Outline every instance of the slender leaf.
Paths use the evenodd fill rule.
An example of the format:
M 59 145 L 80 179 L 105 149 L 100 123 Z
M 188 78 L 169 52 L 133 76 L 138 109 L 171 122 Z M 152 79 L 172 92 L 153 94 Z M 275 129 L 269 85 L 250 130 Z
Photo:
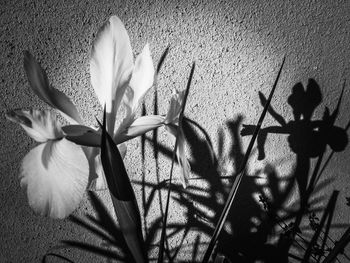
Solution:
M 60 242 L 68 246 L 74 247 L 87 252 L 105 257 L 114 259 L 119 260 L 123 260 L 124 258 L 120 256 L 115 252 L 117 251 L 110 251 L 109 249 L 105 248 L 103 248 L 93 245 L 83 242 L 66 240 L 64 240 Z
M 66 257 L 63 256 L 55 253 L 50 252 L 52 253 L 49 253 L 45 254 L 42 260 L 42 263 L 46 263 L 47 262 L 47 258 L 49 257 L 53 257 L 58 258 L 67 262 L 73 263 L 75 262 L 71 260 Z
M 350 227 L 349 227 L 338 242 L 336 244 L 334 248 L 330 251 L 328 255 L 323 262 L 324 263 L 332 263 L 336 258 L 344 249 L 348 244 L 350 241 Z
M 92 233 L 101 238 L 113 244 L 115 243 L 115 240 L 109 235 L 105 233 L 96 227 L 96 226 L 88 224 L 88 223 L 81 219 L 73 215 L 72 214 L 69 218 L 69 220 L 78 225 L 88 230 Z
M 158 63 L 156 71 L 156 74 L 159 74 L 161 68 L 168 53 L 170 48 L 170 45 L 168 45 L 166 49 L 163 53 Z
M 267 101 L 260 117 L 257 125 L 255 129 L 247 150 L 242 162 L 240 168 L 233 184 L 227 200 L 224 207 L 209 244 L 202 261 L 203 263 L 207 263 L 211 256 L 220 233 L 221 233 L 223 227 L 234 200 L 236 194 L 241 181 L 245 173 L 246 165 L 256 139 L 265 116 L 267 112 L 273 95 L 279 79 L 285 61 L 284 57 L 274 84 L 271 91 Z
M 200 235 L 197 235 L 195 240 L 194 243 L 192 253 L 192 262 L 195 262 L 197 257 L 198 251 L 200 247 Z
M 187 100 L 191 83 L 193 76 L 195 67 L 195 63 L 193 63 L 190 74 L 185 93 L 183 101 L 182 100 L 181 111 L 179 117 L 179 124 L 177 128 L 177 134 L 173 153 L 170 173 L 169 184 L 167 195 L 166 207 L 163 221 L 162 228 L 161 237 L 159 247 L 158 263 L 162 263 L 163 262 L 164 252 L 164 245 L 166 234 L 166 229 L 167 221 L 169 206 L 171 190 L 171 183 L 173 174 L 173 170 L 176 152 L 177 147 L 178 143 L 178 135 L 179 135 L 182 128 L 182 123 L 184 112 L 185 107 Z
M 119 236 L 120 236 L 121 232 L 115 221 L 105 206 L 101 201 L 96 195 L 93 191 L 89 191 L 89 195 L 90 199 L 95 211 L 97 212 L 98 220 L 99 225 L 106 231 L 110 234 L 114 236 L 116 240 Z M 94 218 L 88 215 L 88 217 L 91 221 L 98 222 Z
M 142 262 L 148 262 L 146 254 L 144 250 L 144 244 L 142 234 L 140 214 L 132 187 L 122 159 L 118 149 L 113 140 L 106 130 L 106 111 L 104 111 L 101 144 L 101 160 L 107 183 L 111 196 L 117 218 L 122 232 L 128 247 L 133 257 L 137 263 Z
M 305 263 L 309 262 L 309 259 L 312 253 L 312 251 L 314 247 L 317 243 L 317 241 L 321 232 L 328 216 L 329 220 L 327 225 L 330 226 L 330 220 L 332 219 L 334 210 L 336 203 L 337 197 L 339 193 L 338 191 L 334 191 L 330 199 L 322 217 L 318 227 L 313 236 L 304 255 L 304 257 L 301 263 Z M 325 241 L 328 235 L 328 231 L 326 232 L 324 236 Z

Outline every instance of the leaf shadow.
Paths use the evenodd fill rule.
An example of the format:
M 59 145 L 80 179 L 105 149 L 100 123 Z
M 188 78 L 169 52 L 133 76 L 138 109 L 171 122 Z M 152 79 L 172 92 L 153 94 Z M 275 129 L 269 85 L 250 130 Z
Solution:
M 257 147 L 258 159 L 265 159 L 265 153 L 264 146 L 269 133 L 287 134 L 290 149 L 296 154 L 297 161 L 294 170 L 288 175 L 281 176 L 273 163 L 266 163 L 264 168 L 244 177 L 227 223 L 227 229 L 220 237 L 218 250 L 234 262 L 289 262 L 289 258 L 302 259 L 291 250 L 306 251 L 309 237 L 300 232 L 301 221 L 312 213 L 318 213 L 322 211 L 326 196 L 319 195 L 333 178 L 331 177 L 322 182 L 320 178 L 329 162 L 329 156 L 326 162 L 322 162 L 328 146 L 334 152 L 339 152 L 344 150 L 348 143 L 346 129 L 334 125 L 336 119 L 339 114 L 340 103 L 344 87 L 339 98 L 338 104 L 332 114 L 327 107 L 321 120 L 312 120 L 313 113 L 322 101 L 322 95 L 316 80 L 310 79 L 306 91 L 300 83 L 294 86 L 287 102 L 292 107 L 295 119 L 288 122 L 270 106 L 269 112 L 280 125 L 263 128 L 259 134 Z M 213 230 L 213 224 L 218 221 L 219 214 L 223 207 L 223 200 L 226 200 L 230 184 L 236 173 L 223 175 L 221 164 L 226 143 L 224 133 L 219 129 L 218 136 L 218 149 L 216 155 L 208 134 L 194 121 L 185 118 L 184 129 L 186 139 L 189 145 L 191 159 L 191 170 L 197 177 L 191 179 L 191 182 L 200 181 L 205 187 L 196 184 L 189 187 L 185 190 L 178 186 L 173 186 L 173 200 L 184 209 L 184 223 L 175 223 L 170 226 L 176 229 L 177 233 L 183 232 L 177 247 L 171 250 L 173 255 L 177 255 L 178 251 L 189 232 L 197 231 L 210 237 Z M 254 125 L 244 125 L 240 132 L 243 117 L 239 115 L 226 123 L 232 141 L 228 156 L 236 171 L 244 155 L 241 137 L 252 134 Z M 158 145 L 158 150 L 170 158 L 171 150 L 162 145 Z M 285 205 L 292 193 L 294 197 L 294 204 L 292 208 Z M 312 158 L 318 160 L 315 168 L 311 170 L 310 162 Z M 263 106 L 266 100 L 262 93 L 258 93 Z M 279 237 L 276 243 L 270 242 L 271 236 Z M 262 178 L 266 179 L 264 185 L 256 181 Z M 162 188 L 162 185 L 148 185 L 156 189 Z M 194 243 L 197 250 L 200 242 L 196 239 Z M 299 197 L 294 194 L 296 188 L 298 189 Z M 285 238 L 292 233 L 291 238 Z M 213 215 L 207 211 L 214 211 Z M 151 142 L 150 137 L 145 139 Z M 258 195 L 261 199 L 257 200 Z
M 312 214 L 319 213 L 324 210 L 325 196 L 320 195 L 332 178 L 320 179 L 335 152 L 343 151 L 348 143 L 346 132 L 349 126 L 341 128 L 334 124 L 339 114 L 340 104 L 344 88 L 341 93 L 337 107 L 331 114 L 327 107 L 321 120 L 312 120 L 314 111 L 320 104 L 323 98 L 319 87 L 315 80 L 310 79 L 306 91 L 300 82 L 294 86 L 287 102 L 292 107 L 294 119 L 288 122 L 271 106 L 268 112 L 279 125 L 262 128 L 258 136 L 257 147 L 258 159 L 262 160 L 266 158 L 265 145 L 269 133 L 286 134 L 289 146 L 296 156 L 295 169 L 286 175 L 280 175 L 274 163 L 265 162 L 264 167 L 244 176 L 240 187 L 217 246 L 217 253 L 224 254 L 231 262 L 287 262 L 291 259 L 302 261 L 305 251 L 312 254 L 310 246 L 312 236 L 306 232 L 313 229 L 301 224 L 303 220 Z M 223 127 L 218 130 L 218 149 L 215 150 L 208 134 L 197 122 L 184 117 L 183 128 L 191 157 L 191 170 L 195 176 L 190 179 L 191 185 L 186 189 L 174 183 L 172 187 L 172 198 L 174 205 L 181 207 L 184 220 L 171 222 L 167 225 L 168 231 L 166 240 L 174 239 L 179 240 L 175 246 L 167 242 L 166 253 L 169 262 L 189 262 L 181 258 L 181 250 L 187 246 L 192 247 L 191 262 L 199 262 L 203 251 L 219 217 L 229 193 L 230 187 L 244 157 L 242 137 L 251 135 L 255 125 L 242 124 L 244 116 L 238 115 L 225 122 L 230 138 L 226 138 Z M 114 251 L 77 241 L 64 241 L 62 243 L 109 258 L 127 262 L 132 262 L 122 252 L 126 247 L 119 229 L 107 210 L 96 196 L 91 193 L 90 197 L 99 218 L 87 215 L 85 221 L 76 217 L 70 218 L 73 222 L 89 231 L 113 247 Z M 133 182 L 142 186 L 142 203 L 144 214 L 144 226 L 150 214 L 150 208 L 157 195 L 161 214 L 152 219 L 152 224 L 146 230 L 146 247 L 150 249 L 157 246 L 157 238 L 160 231 L 163 217 L 162 191 L 167 189 L 169 182 L 160 180 L 158 168 L 158 152 L 164 155 L 170 160 L 172 156 L 172 150 L 158 142 L 158 133 L 154 132 L 153 137 L 143 136 L 141 145 L 143 168 L 147 165 L 145 161 L 145 141 L 155 146 L 153 156 L 156 163 L 156 183 L 148 182 L 143 174 L 142 180 Z M 331 217 L 325 230 L 320 228 L 316 230 L 323 233 L 322 248 L 326 249 L 336 243 L 327 236 L 332 228 Z M 328 147 L 332 150 L 326 161 L 323 160 Z M 310 159 L 316 159 L 316 166 L 311 170 Z M 263 106 L 266 100 L 263 94 L 258 93 Z M 158 101 L 156 96 L 154 114 L 158 113 L 156 106 Z M 286 206 L 292 194 L 293 202 Z M 222 167 L 226 165 L 231 166 L 227 171 Z M 334 201 L 333 207 L 325 210 L 327 214 L 335 205 Z M 147 194 L 146 187 L 151 189 Z M 299 195 L 294 194 L 296 188 Z M 315 259 L 315 255 L 310 256 Z

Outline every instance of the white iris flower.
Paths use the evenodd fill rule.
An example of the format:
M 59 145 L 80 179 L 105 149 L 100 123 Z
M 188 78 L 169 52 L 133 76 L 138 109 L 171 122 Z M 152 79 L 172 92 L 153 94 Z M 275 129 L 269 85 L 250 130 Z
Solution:
M 25 52 L 24 67 L 31 87 L 38 97 L 60 112 L 72 125 L 61 127 L 53 113 L 48 110 L 14 110 L 7 113 L 7 118 L 12 121 L 21 125 L 28 135 L 40 144 L 30 151 L 24 158 L 21 164 L 20 175 L 20 186 L 26 189 L 29 205 L 36 213 L 54 218 L 65 218 L 77 208 L 87 188 L 97 190 L 106 188 L 106 184 L 101 163 L 99 146 L 100 142 L 100 131 L 85 126 L 75 106 L 66 95 L 50 85 L 46 73 L 35 59 L 29 52 Z M 118 17 L 112 16 L 100 29 L 93 44 L 90 63 L 91 82 L 101 105 L 105 106 L 107 115 L 107 131 L 111 134 L 123 157 L 126 151 L 125 141 L 136 137 L 165 124 L 171 134 L 176 135 L 181 102 L 181 93 L 172 98 L 169 111 L 166 116 L 153 115 L 136 118 L 135 114 L 142 98 L 153 84 L 155 72 L 148 43 L 134 61 L 130 41 L 126 29 Z M 177 152 L 178 160 L 183 169 L 184 176 L 182 182 L 186 185 L 189 172 L 189 165 L 184 152 L 184 135 L 180 128 Z M 116 126 L 116 118 L 118 110 L 123 103 L 126 110 L 126 115 L 120 125 Z

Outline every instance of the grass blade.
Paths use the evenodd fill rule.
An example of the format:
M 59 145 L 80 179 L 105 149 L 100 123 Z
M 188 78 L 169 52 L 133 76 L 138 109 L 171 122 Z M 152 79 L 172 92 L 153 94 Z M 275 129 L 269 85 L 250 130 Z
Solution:
M 115 243 L 115 240 L 110 236 L 102 231 L 102 230 L 93 225 L 92 225 L 81 219 L 80 218 L 73 215 L 72 214 L 69 218 L 70 221 L 89 231 L 102 239 L 107 241 L 113 244 Z
M 120 236 L 120 230 L 113 218 L 106 207 L 93 191 L 89 191 L 89 196 L 94 209 L 96 211 L 98 219 L 96 220 L 92 218 L 94 217 L 88 216 L 88 217 L 90 221 L 93 221 L 98 224 L 101 228 L 107 232 L 116 239 Z
M 123 260 L 124 258 L 118 255 L 117 255 L 116 251 L 111 251 L 110 249 L 98 247 L 99 246 L 92 245 L 84 242 L 65 240 L 64 240 L 60 242 L 67 246 L 72 247 L 97 255 L 108 258 L 119 260 Z
M 225 205 L 215 229 L 210 241 L 207 249 L 202 261 L 203 263 L 207 263 L 211 256 L 220 233 L 223 227 L 229 212 L 231 208 L 232 204 L 245 171 L 246 165 L 259 131 L 261 126 L 270 104 L 273 95 L 279 79 L 285 61 L 285 57 L 284 57 L 277 76 L 267 101 L 260 117 L 257 125 L 255 129 L 247 150 L 239 170 L 232 187 Z
M 66 262 L 74 263 L 75 262 L 71 260 L 66 257 L 63 256 L 52 252 L 50 253 L 45 254 L 41 262 L 44 263 L 48 262 L 47 261 L 48 256 L 49 257 L 53 257 L 58 258 L 65 261 Z
M 170 46 L 169 44 L 161 56 L 160 60 L 159 61 L 157 66 L 156 73 L 158 75 L 162 66 L 167 55 L 169 51 L 170 47 Z
M 312 255 L 312 251 L 314 247 L 317 243 L 317 241 L 320 235 L 324 225 L 326 222 L 327 217 L 329 218 L 328 223 L 328 228 L 330 225 L 330 223 L 332 219 L 335 206 L 339 192 L 338 191 L 334 191 L 330 199 L 322 217 L 318 227 L 313 236 L 304 255 L 304 257 L 301 263 L 305 263 L 309 262 L 310 256 Z M 326 239 L 328 235 L 328 231 L 326 229 L 326 232 L 324 236 L 324 240 Z M 321 246 L 324 247 L 324 245 Z
M 106 130 L 106 111 L 104 111 L 102 130 L 101 147 L 101 160 L 107 183 L 111 196 L 115 212 L 118 219 L 119 225 L 132 256 L 137 263 L 148 262 L 144 247 L 141 224 L 141 219 L 134 192 L 133 190 L 127 173 L 121 156 L 118 149 L 113 140 Z
M 341 238 L 336 244 L 334 248 L 330 251 L 328 255 L 323 262 L 324 263 L 332 263 L 336 258 L 344 249 L 350 241 L 350 226 Z
M 176 135 L 176 139 L 173 153 L 169 180 L 169 185 L 167 194 L 166 207 L 163 221 L 162 228 L 161 237 L 159 246 L 158 263 L 163 263 L 164 251 L 164 245 L 166 233 L 166 229 L 167 221 L 169 206 L 171 190 L 171 184 L 172 180 L 175 157 L 178 141 L 178 135 L 177 137 Z M 191 83 L 193 76 L 195 67 L 195 63 L 193 63 L 190 74 L 185 93 L 183 101 L 182 100 L 181 111 L 179 117 L 179 125 L 177 128 L 177 135 L 180 133 L 180 129 L 182 129 L 182 123 L 184 112 L 185 107 L 187 100 Z

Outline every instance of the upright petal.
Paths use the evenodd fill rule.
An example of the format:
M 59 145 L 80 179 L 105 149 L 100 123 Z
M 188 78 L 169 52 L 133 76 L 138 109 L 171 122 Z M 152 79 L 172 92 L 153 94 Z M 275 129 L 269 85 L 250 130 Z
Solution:
M 170 103 L 169 109 L 165 119 L 166 119 L 165 123 L 167 124 L 171 123 L 173 124 L 177 124 L 181 110 L 182 100 L 184 99 L 185 91 L 180 91 L 175 90 L 171 98 Z
M 30 151 L 23 160 L 21 168 L 20 179 L 21 186 L 27 190 L 27 194 L 30 207 L 37 213 L 41 215 L 49 216 L 53 218 L 65 218 L 77 208 L 82 198 L 87 185 L 88 180 L 89 168 L 87 159 L 81 147 L 64 139 L 56 141 L 50 141 L 39 145 Z
M 46 110 L 35 110 L 13 110 L 6 113 L 6 117 L 10 120 L 21 125 L 24 130 L 26 131 L 29 136 L 38 142 L 45 142 L 51 140 L 62 138 L 63 136 L 60 126 L 55 117 L 50 111 Z
M 128 34 L 123 24 L 118 17 L 112 16 L 99 30 L 93 44 L 90 63 L 91 83 L 102 106 L 106 105 L 106 112 L 108 113 L 107 126 L 109 132 L 113 133 L 115 119 L 115 115 L 118 109 L 129 80 L 133 65 L 133 58 L 131 46 Z
M 82 123 L 81 118 L 75 106 L 65 94 L 51 86 L 48 80 L 46 73 L 32 55 L 27 51 L 25 51 L 24 56 L 24 67 L 31 87 L 34 92 L 38 97 L 51 106 L 57 109 L 70 121 L 74 123 Z
M 130 82 L 125 94 L 125 98 L 124 102 L 130 114 L 135 111 L 140 101 L 148 90 L 150 89 L 153 84 L 155 71 L 149 47 L 149 44 L 146 44 L 142 52 L 138 55 L 136 59 L 135 64 Z

